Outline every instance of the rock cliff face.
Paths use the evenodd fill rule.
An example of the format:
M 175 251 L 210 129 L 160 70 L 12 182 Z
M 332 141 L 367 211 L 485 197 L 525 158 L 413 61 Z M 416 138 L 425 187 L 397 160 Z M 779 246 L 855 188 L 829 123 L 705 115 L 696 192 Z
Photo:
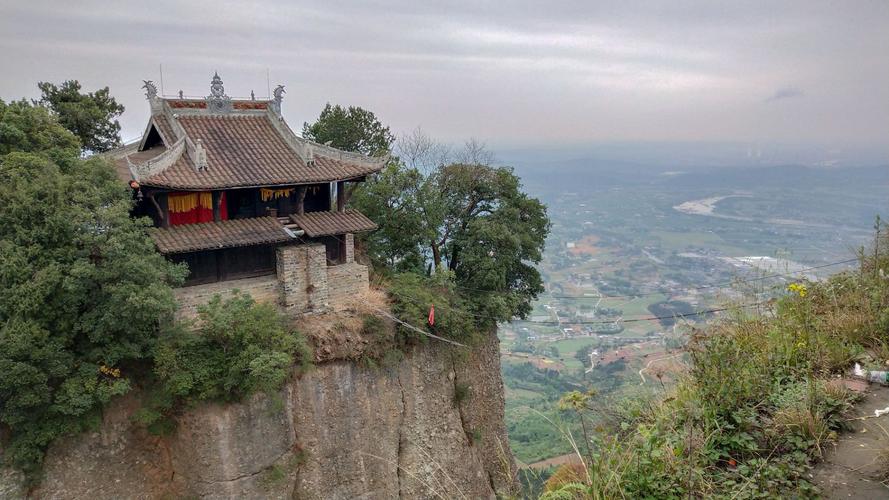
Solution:
M 493 334 L 481 345 L 462 353 L 433 340 L 412 347 L 401 361 L 383 369 L 356 360 L 370 342 L 359 335 L 330 338 L 315 336 L 317 367 L 290 382 L 276 395 L 257 395 L 241 404 L 199 406 L 179 417 L 176 432 L 166 437 L 153 436 L 131 423 L 130 416 L 139 408 L 136 395 L 117 400 L 106 412 L 102 427 L 94 433 L 73 437 L 54 445 L 47 455 L 45 480 L 29 495 L 38 498 L 336 498 L 493 498 L 496 492 L 511 489 L 515 470 L 503 421 L 504 396 L 499 367 L 498 343 Z M 14 486 L 15 474 L 0 470 L 0 497 L 26 496 Z M 456 387 L 469 388 L 467 398 L 455 398 Z

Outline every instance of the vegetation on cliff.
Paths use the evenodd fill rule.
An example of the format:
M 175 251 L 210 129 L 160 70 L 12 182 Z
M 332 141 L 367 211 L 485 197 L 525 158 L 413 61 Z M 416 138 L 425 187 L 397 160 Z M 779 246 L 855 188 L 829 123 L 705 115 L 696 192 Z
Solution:
M 859 271 L 839 274 L 823 282 L 801 282 L 790 285 L 785 296 L 752 312 L 737 311 L 734 315 L 693 334 L 687 347 L 692 367 L 686 377 L 658 401 L 633 401 L 616 410 L 600 408 L 593 394 L 570 393 L 563 401 L 597 425 L 573 443 L 585 466 L 584 478 L 551 485 L 542 498 L 676 498 L 692 496 L 738 498 L 807 497 L 817 495 L 805 472 L 844 426 L 844 413 L 856 399 L 833 378 L 847 370 L 854 361 L 870 363 L 889 358 L 889 241 L 879 224 L 872 252 L 862 252 Z
M 274 306 L 257 304 L 248 296 L 238 294 L 226 301 L 216 298 L 200 310 L 198 324 L 175 324 L 173 316 L 176 306 L 171 287 L 181 283 L 186 270 L 159 255 L 146 232 L 150 221 L 131 218 L 132 192 L 118 180 L 112 166 L 101 156 L 82 157 L 82 151 L 101 151 L 119 142 L 117 123 L 112 120 L 122 110 L 104 90 L 83 95 L 75 80 L 61 85 L 40 84 L 45 98 L 39 103 L 0 101 L 0 351 L 0 431 L 4 460 L 25 472 L 32 481 L 38 479 L 45 450 L 56 438 L 99 425 L 104 404 L 138 385 L 146 388 L 150 398 L 136 419 L 158 431 L 169 430 L 175 410 L 200 400 L 234 400 L 258 391 L 270 391 L 282 386 L 295 361 L 305 365 L 311 359 L 302 336 L 288 326 Z
M 8 439 L 3 458 L 31 473 L 41 464 L 44 449 L 58 436 L 76 432 L 97 421 L 101 407 L 114 396 L 127 392 L 131 386 L 132 367 L 152 358 L 158 323 L 169 320 L 175 308 L 170 285 L 180 281 L 184 271 L 159 256 L 145 232 L 146 222 L 130 218 L 131 197 L 104 159 L 80 157 L 81 142 L 57 122 L 45 108 L 22 101 L 0 104 L 0 304 L 0 423 Z

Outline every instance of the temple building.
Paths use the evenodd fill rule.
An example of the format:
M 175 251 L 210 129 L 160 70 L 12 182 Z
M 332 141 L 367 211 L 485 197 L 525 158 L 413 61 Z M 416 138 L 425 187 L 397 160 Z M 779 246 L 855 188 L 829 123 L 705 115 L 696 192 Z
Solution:
M 375 229 L 376 225 L 360 212 L 345 208 L 352 186 L 381 170 L 387 159 L 366 157 L 309 141 L 294 134 L 281 116 L 284 87 L 279 85 L 269 99 L 234 99 L 227 96 L 218 73 L 212 79 L 209 95 L 203 98 L 161 97 L 151 80 L 144 83 L 151 114 L 141 139 L 111 152 L 120 178 L 131 187 L 137 201 L 132 215 L 149 217 L 155 222 L 151 234 L 159 251 L 172 261 L 188 264 L 189 273 L 184 287 L 176 291 L 185 315 L 192 314 L 196 306 L 218 292 L 237 288 L 251 293 L 258 300 L 274 301 L 291 314 L 325 309 L 368 288 L 368 269 L 354 261 L 354 234 Z

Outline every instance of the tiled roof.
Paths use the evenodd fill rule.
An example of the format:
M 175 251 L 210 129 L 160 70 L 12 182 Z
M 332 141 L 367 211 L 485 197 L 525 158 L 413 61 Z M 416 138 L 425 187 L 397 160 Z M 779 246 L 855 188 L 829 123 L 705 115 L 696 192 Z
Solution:
M 361 213 L 355 210 L 347 210 L 343 212 L 327 211 L 305 213 L 301 215 L 291 214 L 290 218 L 300 229 L 304 230 L 307 236 L 312 237 L 369 231 L 378 228 L 376 224 Z
M 184 154 L 167 169 L 140 181 L 143 185 L 184 190 L 204 190 L 240 187 L 305 184 L 357 178 L 379 171 L 383 164 L 367 162 L 356 162 L 325 156 L 320 152 L 315 154 L 313 166 L 306 164 L 275 128 L 266 114 L 186 114 L 176 118 L 190 140 L 196 142 L 199 138 L 207 153 L 207 170 L 197 171 L 188 155 Z M 168 125 L 160 125 L 163 134 L 172 133 Z M 162 116 L 157 123 L 165 122 Z
M 172 127 L 164 114 L 157 114 L 153 116 L 154 122 L 157 126 L 166 146 L 169 147 L 173 145 L 177 141 L 177 137 L 173 131 Z
M 288 241 L 292 238 L 276 218 L 268 217 L 252 218 L 173 226 L 169 228 L 154 228 L 149 231 L 159 251 L 165 254 L 266 244 Z

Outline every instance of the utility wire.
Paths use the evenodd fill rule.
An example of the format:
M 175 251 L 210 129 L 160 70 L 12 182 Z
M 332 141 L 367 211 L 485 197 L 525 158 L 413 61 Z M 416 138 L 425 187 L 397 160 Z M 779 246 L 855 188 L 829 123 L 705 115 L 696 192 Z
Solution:
M 422 330 L 396 317 L 381 309 L 376 309 L 377 312 L 390 319 L 402 325 L 411 330 L 431 338 L 445 342 L 465 348 L 469 347 L 464 344 L 448 339 L 438 336 Z

